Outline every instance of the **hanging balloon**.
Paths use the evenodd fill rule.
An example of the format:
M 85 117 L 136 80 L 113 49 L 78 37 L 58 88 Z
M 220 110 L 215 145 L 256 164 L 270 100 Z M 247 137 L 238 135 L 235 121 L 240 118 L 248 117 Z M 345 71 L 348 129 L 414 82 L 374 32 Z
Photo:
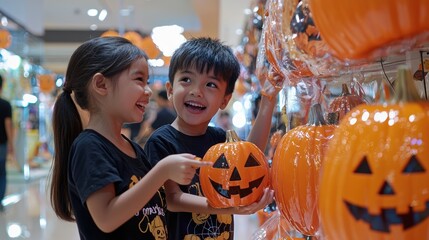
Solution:
M 313 74 L 306 65 L 299 60 L 294 60 L 291 54 L 288 37 L 293 33 L 290 30 L 289 26 L 292 13 L 291 9 L 287 7 L 291 5 L 296 6 L 299 0 L 271 0 L 268 5 L 268 15 L 265 22 L 267 24 L 264 39 L 266 57 L 271 66 L 276 73 L 283 75 L 288 84 L 295 84 L 300 78 L 313 76 Z
M 123 37 L 128 40 L 132 43 L 137 46 L 140 46 L 141 44 L 142 38 L 140 34 L 134 31 L 129 31 L 125 33 L 124 33 Z
M 4 48 L 4 49 L 8 48 L 11 44 L 12 42 L 12 38 L 10 32 L 6 29 L 0 29 L 0 48 Z
M 316 104 L 311 107 L 309 120 L 307 125 L 299 126 L 286 133 L 282 138 L 276 149 L 273 160 L 272 171 L 272 185 L 275 192 L 275 196 L 278 207 L 283 216 L 291 223 L 291 225 L 301 233 L 308 236 L 319 236 L 320 230 L 318 205 L 319 193 L 319 178 L 321 171 L 325 151 L 336 127 L 335 125 L 328 125 L 325 123 L 320 104 Z
M 322 76 L 326 77 L 340 74 L 341 72 L 345 71 L 345 64 L 334 57 L 330 53 L 330 49 L 320 34 L 315 22 L 314 24 L 312 13 L 309 7 L 309 0 L 300 0 L 296 5 L 290 6 L 285 6 L 285 8 L 294 7 L 291 15 L 292 10 L 284 11 L 283 14 L 283 24 L 289 24 L 283 26 L 283 31 L 287 34 L 285 40 L 290 52 L 290 57 L 295 64 L 305 65 L 313 75 L 321 77 Z
M 169 66 L 171 61 L 171 57 L 163 56 L 162 59 L 164 62 L 164 66 Z
M 112 30 L 108 30 L 108 31 L 102 33 L 101 36 L 102 37 L 118 37 L 121 35 L 116 31 Z
M 38 75 L 37 78 L 39 84 L 39 88 L 41 92 L 47 94 L 54 90 L 55 86 L 55 75 L 53 74 L 40 74 L 42 75 Z
M 344 60 L 367 59 L 377 58 L 405 51 L 416 47 L 420 44 L 429 40 L 429 22 L 427 16 L 429 9 L 429 2 L 426 0 L 417 0 L 413 1 L 405 0 L 379 0 L 377 1 L 371 0 L 349 1 L 339 0 L 309 0 L 310 8 L 312 11 L 314 21 L 318 27 L 323 38 L 337 57 Z
M 329 108 L 329 113 L 338 112 L 339 114 L 339 119 L 337 120 L 341 120 L 345 115 L 347 113 L 355 107 L 361 104 L 365 104 L 363 97 L 355 94 L 351 94 L 347 85 L 346 83 L 342 84 L 342 90 L 340 96 L 337 97 L 330 103 Z
M 152 37 L 148 36 L 146 36 L 140 40 L 138 47 L 144 51 L 150 59 L 154 59 L 159 56 L 161 52 L 160 51 L 154 42 L 153 43 Z
M 399 240 L 416 239 L 426 239 L 429 234 L 429 160 L 429 124 L 429 105 L 427 101 L 421 100 L 413 81 L 411 74 L 408 70 L 400 69 L 395 84 L 395 92 L 391 103 L 358 106 L 346 115 L 339 125 L 329 145 L 325 156 L 320 188 L 320 214 L 326 239 L 344 239 L 351 240 L 374 239 L 395 239 Z

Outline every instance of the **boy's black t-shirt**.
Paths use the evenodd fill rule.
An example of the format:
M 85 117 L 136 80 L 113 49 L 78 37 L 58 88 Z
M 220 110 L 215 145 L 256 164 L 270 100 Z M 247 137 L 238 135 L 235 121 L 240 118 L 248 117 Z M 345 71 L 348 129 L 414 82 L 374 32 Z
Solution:
M 121 151 L 107 139 L 98 133 L 92 130 L 84 130 L 76 139 L 73 143 L 70 155 L 69 168 L 69 192 L 74 215 L 75 215 L 81 239 L 166 239 L 167 234 L 165 213 L 166 209 L 165 194 L 161 188 L 152 198 L 148 204 L 142 206 L 141 210 L 135 213 L 127 222 L 111 233 L 104 233 L 96 226 L 90 214 L 86 205 L 87 198 L 93 193 L 111 183 L 115 186 L 116 195 L 120 195 L 133 186 L 148 173 L 151 168 L 141 147 L 135 143 L 130 141 L 136 153 L 136 158 L 132 158 Z
M 226 141 L 226 132 L 220 128 L 213 127 L 209 127 L 204 135 L 198 136 L 188 136 L 178 131 L 170 125 L 165 125 L 156 130 L 147 141 L 145 145 L 145 151 L 148 155 L 149 162 L 154 166 L 159 161 L 168 155 L 182 153 L 190 153 L 202 158 L 209 148 L 214 145 Z M 215 215 L 181 212 L 169 212 L 167 209 L 167 223 L 169 234 L 169 239 L 183 240 L 184 239 L 201 239 L 221 237 L 221 239 L 233 239 L 233 215 Z M 199 181 L 199 169 L 194 177 L 190 185 L 179 185 L 183 192 L 198 195 L 203 195 Z

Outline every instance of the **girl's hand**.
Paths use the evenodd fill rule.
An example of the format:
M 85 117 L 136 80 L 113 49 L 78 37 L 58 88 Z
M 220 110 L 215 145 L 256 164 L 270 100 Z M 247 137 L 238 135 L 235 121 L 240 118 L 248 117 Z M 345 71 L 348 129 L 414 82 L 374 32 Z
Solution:
M 247 215 L 255 213 L 259 210 L 264 208 L 269 204 L 273 202 L 274 191 L 268 188 L 266 188 L 265 190 L 264 188 L 264 193 L 262 197 L 259 201 L 247 206 L 240 207 L 236 207 L 234 211 L 234 214 Z
M 160 162 L 164 167 L 166 172 L 169 179 L 179 184 L 184 185 L 190 184 L 195 174 L 197 168 L 206 166 L 210 166 L 213 164 L 210 162 L 205 162 L 199 161 L 199 158 L 196 158 L 195 155 L 189 154 L 173 154 L 175 155 L 170 155 L 161 160 Z

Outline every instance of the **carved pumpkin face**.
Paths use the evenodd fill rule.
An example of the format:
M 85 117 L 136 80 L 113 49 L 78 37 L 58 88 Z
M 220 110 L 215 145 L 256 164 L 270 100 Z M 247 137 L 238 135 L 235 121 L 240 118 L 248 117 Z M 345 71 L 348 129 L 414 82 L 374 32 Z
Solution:
M 320 209 L 325 234 L 328 239 L 424 239 L 429 235 L 429 127 L 427 123 L 429 119 L 429 106 L 428 102 L 379 106 L 361 105 L 350 112 L 340 124 L 328 148 L 324 164 L 324 170 L 320 192 Z
M 212 207 L 223 208 L 241 206 L 246 206 L 259 200 L 263 196 L 263 191 L 269 184 L 269 180 L 268 173 L 269 169 L 263 153 L 257 146 L 249 142 L 242 141 L 228 142 L 218 144 L 211 147 L 204 156 L 203 161 L 208 161 L 214 164 L 209 167 L 200 168 L 200 182 L 203 193 L 207 198 Z

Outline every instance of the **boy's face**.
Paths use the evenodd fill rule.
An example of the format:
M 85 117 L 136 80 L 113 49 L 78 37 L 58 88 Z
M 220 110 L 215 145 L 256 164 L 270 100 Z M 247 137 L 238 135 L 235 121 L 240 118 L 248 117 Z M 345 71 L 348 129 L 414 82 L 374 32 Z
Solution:
M 207 73 L 200 73 L 195 68 L 177 71 L 174 77 L 173 86 L 168 82 L 166 85 L 169 97 L 172 102 L 178 117 L 176 121 L 181 127 L 192 126 L 193 130 L 205 130 L 213 116 L 216 114 L 219 109 L 224 109 L 227 105 L 231 97 L 231 94 L 225 95 L 227 84 L 227 82 L 218 78 L 214 75 L 212 70 Z

